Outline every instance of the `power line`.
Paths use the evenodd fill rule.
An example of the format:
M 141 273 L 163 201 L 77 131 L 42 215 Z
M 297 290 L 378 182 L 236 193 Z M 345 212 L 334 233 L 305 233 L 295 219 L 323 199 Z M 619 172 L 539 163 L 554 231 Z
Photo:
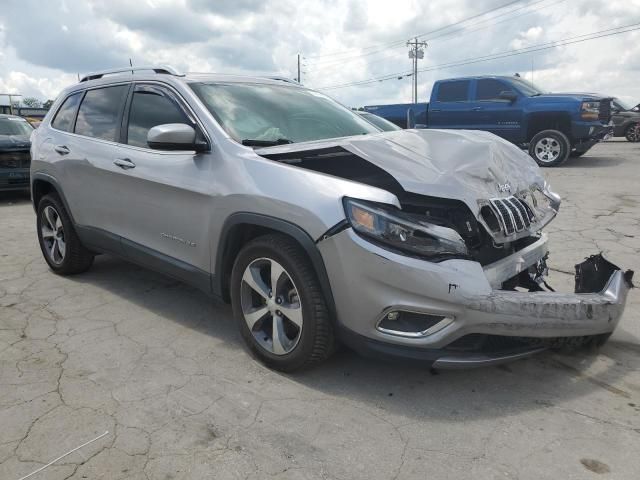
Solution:
M 455 34 L 459 34 L 455 38 L 457 39 L 463 36 L 504 22 L 513 20 L 551 6 L 555 6 L 568 0 L 552 0 L 545 5 L 541 5 L 528 11 L 523 12 L 515 16 L 504 18 L 495 22 L 491 22 L 496 18 L 513 13 L 513 12 L 539 4 L 543 2 L 547 2 L 550 0 L 539 0 L 531 4 L 523 6 L 495 16 L 472 23 L 472 24 L 450 32 L 445 32 L 435 36 L 425 39 L 430 41 L 434 39 L 445 37 L 449 37 Z M 321 71 L 322 73 L 344 67 L 344 60 L 331 62 L 325 66 L 321 65 L 319 69 L 311 68 L 311 72 L 317 71 Z M 379 63 L 392 58 L 399 59 L 397 52 L 377 59 L 367 62 L 367 66 Z M 481 27 L 470 30 L 466 30 L 470 27 L 473 27 L 481 24 Z
M 563 39 L 522 48 L 479 57 L 465 59 L 457 61 L 433 66 L 417 70 L 420 72 L 432 71 L 444 68 L 461 66 L 515 56 L 584 42 L 600 38 L 613 36 L 638 30 L 640 30 L 640 23 L 636 23 L 628 25 Z M 321 90 L 328 90 L 340 88 L 345 88 L 350 86 L 363 85 L 407 76 L 412 73 L 406 71 L 402 72 L 398 72 L 374 78 L 317 88 Z
M 328 57 L 342 57 L 340 61 L 364 55 L 369 55 L 405 44 L 405 39 L 392 42 L 364 47 L 357 49 L 353 49 L 340 52 L 336 52 L 313 56 L 308 56 L 304 59 L 312 59 Z M 463 19 L 451 24 L 443 26 L 431 31 L 418 35 L 419 37 L 438 32 L 460 24 L 465 22 L 485 15 L 523 1 L 524 0 L 513 0 L 499 6 Z M 371 50 L 376 48 L 376 52 L 370 52 L 363 54 L 360 53 L 353 55 L 354 52 L 360 52 L 364 50 Z M 308 65 L 317 65 L 323 63 L 323 61 L 310 64 Z M 343 55 L 349 55 L 344 58 Z

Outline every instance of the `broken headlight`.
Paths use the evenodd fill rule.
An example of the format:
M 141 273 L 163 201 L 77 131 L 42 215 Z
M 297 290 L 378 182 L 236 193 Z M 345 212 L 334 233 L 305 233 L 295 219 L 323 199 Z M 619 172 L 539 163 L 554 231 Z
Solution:
M 453 257 L 468 257 L 468 251 L 464 241 L 455 230 L 423 221 L 418 215 L 408 214 L 391 206 L 384 206 L 360 200 L 345 198 L 344 202 L 347 219 L 354 230 L 361 235 L 384 248 L 394 251 L 431 260 L 441 260 Z

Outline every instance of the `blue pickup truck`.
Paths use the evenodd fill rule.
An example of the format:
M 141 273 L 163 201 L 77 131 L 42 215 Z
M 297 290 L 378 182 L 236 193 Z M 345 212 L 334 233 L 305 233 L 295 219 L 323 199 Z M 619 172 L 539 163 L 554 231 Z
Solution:
M 484 76 L 441 80 L 434 83 L 429 104 L 367 105 L 363 109 L 387 119 L 403 127 L 485 130 L 491 132 L 528 150 L 533 159 L 541 166 L 558 166 L 570 156 L 581 156 L 595 144 L 607 138 L 612 134 L 611 117 L 611 97 L 587 93 L 547 93 L 520 77 L 494 76 Z

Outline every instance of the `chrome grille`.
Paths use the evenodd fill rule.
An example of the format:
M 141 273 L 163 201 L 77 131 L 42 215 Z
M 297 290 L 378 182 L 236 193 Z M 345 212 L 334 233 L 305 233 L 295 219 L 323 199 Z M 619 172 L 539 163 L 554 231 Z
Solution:
M 536 219 L 531 208 L 524 200 L 512 196 L 507 198 L 495 199 L 491 199 L 490 202 L 496 215 L 500 224 L 501 228 L 506 235 L 510 235 L 524 230 L 530 227 L 531 223 Z

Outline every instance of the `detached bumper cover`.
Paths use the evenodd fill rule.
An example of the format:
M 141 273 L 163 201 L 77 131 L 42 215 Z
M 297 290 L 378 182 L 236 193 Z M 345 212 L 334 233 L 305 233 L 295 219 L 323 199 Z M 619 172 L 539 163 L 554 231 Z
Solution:
M 502 291 L 496 283 L 525 269 L 547 253 L 545 237 L 525 251 L 518 252 L 484 269 L 477 261 L 453 260 L 434 263 L 398 255 L 370 244 L 348 229 L 319 243 L 329 275 L 335 299 L 339 325 L 345 341 L 359 350 L 400 357 L 435 361 L 442 358 L 450 369 L 458 360 L 466 366 L 493 364 L 540 351 L 540 346 L 483 355 L 467 352 L 453 353 L 448 348 L 453 342 L 469 334 L 479 334 L 507 337 L 548 339 L 563 337 L 595 336 L 611 333 L 616 327 L 623 312 L 633 272 L 624 272 L 598 254 L 576 266 L 576 293 Z M 382 333 L 375 327 L 382 313 L 391 309 L 446 316 L 447 325 L 421 337 L 410 338 Z
M 614 132 L 614 125 L 601 125 L 591 126 L 583 124 L 574 128 L 573 137 L 575 140 L 575 150 L 578 152 L 586 152 L 596 144 L 612 137 Z

